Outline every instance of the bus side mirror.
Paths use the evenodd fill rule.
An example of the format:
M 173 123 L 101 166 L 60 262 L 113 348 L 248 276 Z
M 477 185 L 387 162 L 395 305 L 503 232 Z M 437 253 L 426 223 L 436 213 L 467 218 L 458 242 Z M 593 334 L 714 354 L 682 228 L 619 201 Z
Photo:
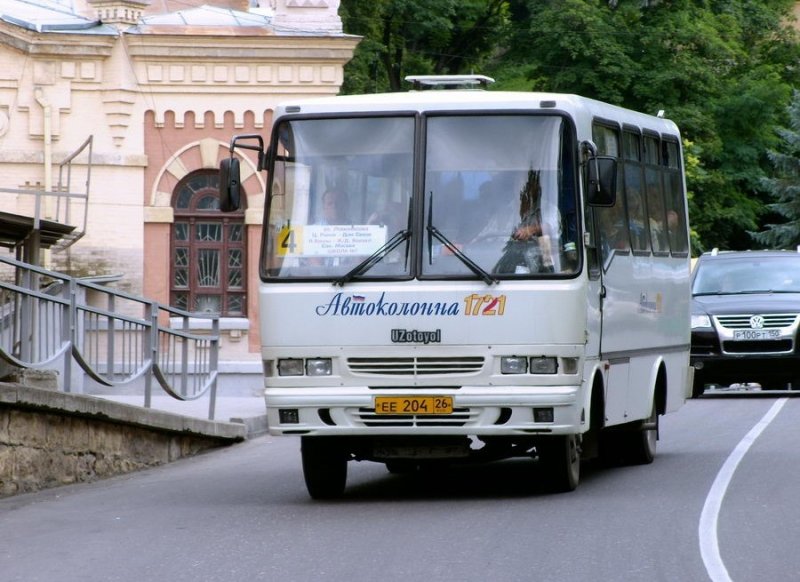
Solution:
M 609 207 L 614 206 L 616 198 L 617 163 L 615 158 L 604 156 L 591 156 L 587 163 L 587 203 L 592 206 Z
M 221 160 L 220 165 L 219 185 L 220 191 L 220 210 L 223 212 L 232 212 L 240 209 L 241 203 L 240 170 L 240 162 L 238 158 L 230 157 Z

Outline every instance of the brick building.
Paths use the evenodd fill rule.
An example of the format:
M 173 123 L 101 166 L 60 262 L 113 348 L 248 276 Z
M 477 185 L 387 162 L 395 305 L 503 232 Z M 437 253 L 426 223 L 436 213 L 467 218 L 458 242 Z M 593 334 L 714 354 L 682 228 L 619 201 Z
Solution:
M 119 275 L 118 288 L 191 311 L 221 311 L 223 335 L 220 369 L 246 363 L 260 374 L 256 272 L 266 176 L 244 159 L 245 209 L 238 215 L 223 215 L 217 211 L 217 162 L 228 154 L 229 137 L 240 132 L 268 134 L 273 106 L 288 97 L 338 94 L 344 67 L 359 39 L 343 33 L 335 0 L 209 0 L 5 0 L 0 7 L 0 160 L 4 170 L 0 178 L 2 210 L 30 213 L 32 198 L 24 192 L 83 191 L 90 184 L 85 224 L 80 200 L 72 200 L 76 231 L 86 233 L 69 248 L 49 251 L 44 258 L 45 266 L 77 276 Z M 86 150 L 74 159 L 70 185 L 57 177 L 60 163 L 92 136 L 91 167 Z M 54 212 L 51 201 L 43 213 Z

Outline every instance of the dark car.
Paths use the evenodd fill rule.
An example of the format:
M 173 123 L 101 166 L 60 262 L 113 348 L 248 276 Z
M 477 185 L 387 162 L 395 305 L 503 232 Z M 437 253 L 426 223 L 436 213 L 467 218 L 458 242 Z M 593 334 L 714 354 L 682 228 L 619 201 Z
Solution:
M 758 383 L 762 390 L 786 389 L 792 384 L 800 387 L 800 349 L 797 342 L 798 323 L 800 319 L 800 253 L 788 251 L 714 251 L 703 254 L 698 260 L 692 276 L 691 365 L 695 368 L 693 397 L 701 395 L 709 384 L 728 386 L 735 383 Z

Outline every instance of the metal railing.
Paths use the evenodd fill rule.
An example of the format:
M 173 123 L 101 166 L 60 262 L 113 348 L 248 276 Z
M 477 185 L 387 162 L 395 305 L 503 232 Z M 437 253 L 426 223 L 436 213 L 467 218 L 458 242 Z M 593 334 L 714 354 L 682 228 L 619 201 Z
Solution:
M 213 420 L 215 411 L 219 342 L 219 319 L 217 315 L 190 313 L 98 284 L 0 256 L 0 266 L 6 276 L 0 278 L 0 357 L 19 368 L 43 368 L 63 358 L 63 390 L 72 392 L 72 367 L 73 359 L 92 380 L 106 387 L 128 385 L 141 379 L 144 383 L 144 407 L 151 407 L 154 377 L 165 393 L 179 400 L 194 400 L 209 393 L 209 419 Z M 211 321 L 210 331 L 192 333 L 190 322 L 197 319 Z
M 13 199 L 5 195 L 3 207 L 6 211 L 10 209 L 25 216 L 32 215 L 34 231 L 38 231 L 42 220 L 54 221 L 60 224 L 76 227 L 71 232 L 62 235 L 60 240 L 53 245 L 53 251 L 63 251 L 74 244 L 85 235 L 87 225 L 91 176 L 93 161 L 93 138 L 91 134 L 76 150 L 58 164 L 58 181 L 53 191 L 31 188 L 22 189 L 16 188 L 0 188 L 0 195 L 4 194 L 13 195 Z M 73 166 L 85 166 L 85 173 L 73 171 Z

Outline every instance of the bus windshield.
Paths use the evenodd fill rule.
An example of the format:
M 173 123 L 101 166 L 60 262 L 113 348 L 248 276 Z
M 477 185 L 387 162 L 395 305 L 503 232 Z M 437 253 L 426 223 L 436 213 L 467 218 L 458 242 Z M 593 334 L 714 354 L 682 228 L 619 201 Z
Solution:
M 489 284 L 497 279 L 572 274 L 578 270 L 574 137 L 563 117 L 534 115 L 447 115 L 427 116 L 422 125 L 425 129 L 424 187 L 415 194 L 415 118 L 411 115 L 371 117 L 292 119 L 279 122 L 273 141 L 274 166 L 269 204 L 262 275 L 267 279 L 323 279 L 342 284 L 357 279 L 394 278 L 481 278 Z M 412 208 L 422 208 L 423 216 L 411 214 Z M 423 256 L 409 256 L 411 247 Z M 412 206 L 413 196 L 421 198 Z
M 403 277 L 411 271 L 407 255 L 408 237 L 397 234 L 408 230 L 410 201 L 413 179 L 414 117 L 398 117 L 307 119 L 282 122 L 277 129 L 276 156 L 268 215 L 264 273 L 266 277 L 339 279 L 381 249 L 385 249 L 362 277 Z
M 468 275 L 472 271 L 458 255 L 462 254 L 495 277 L 574 272 L 577 268 L 574 156 L 570 138 L 562 118 L 553 116 L 509 115 L 486 115 L 482 116 L 437 116 L 428 118 L 425 178 L 425 213 L 430 239 L 426 244 L 423 276 Z

